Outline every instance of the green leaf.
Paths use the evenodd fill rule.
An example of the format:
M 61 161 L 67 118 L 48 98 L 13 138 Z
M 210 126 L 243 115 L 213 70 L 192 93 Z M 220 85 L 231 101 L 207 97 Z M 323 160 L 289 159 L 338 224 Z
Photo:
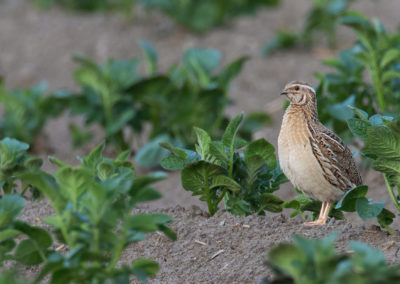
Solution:
M 232 192 L 236 192 L 240 191 L 241 187 L 236 181 L 232 179 L 227 176 L 223 175 L 217 175 L 212 178 L 211 184 L 210 188 L 223 187 L 227 189 Z
M 86 167 L 94 171 L 99 163 L 103 161 L 104 157 L 103 159 L 102 152 L 104 151 L 105 145 L 106 144 L 102 143 L 97 146 L 90 152 L 88 156 L 82 159 L 82 166 Z
M 159 270 L 159 266 L 157 262 L 153 260 L 149 259 L 145 259 L 144 258 L 140 259 L 136 259 L 132 264 L 132 270 L 133 274 L 137 276 L 139 280 L 144 281 L 146 281 L 148 277 L 153 276 L 157 274 Z
M 348 106 L 353 106 L 355 102 L 355 97 L 356 96 L 352 95 L 344 101 L 332 105 L 328 105 L 328 108 L 331 115 L 337 119 L 342 121 L 346 121 L 348 119 L 352 118 L 354 115 L 352 111 Z
M 26 152 L 29 147 L 29 145 L 25 143 L 18 141 L 18 140 L 6 137 L 0 141 L 0 169 L 5 170 L 13 168 L 17 163 L 19 159 L 21 159 Z
M 16 221 L 14 225 L 16 229 L 28 236 L 32 241 L 36 242 L 37 247 L 41 249 L 46 249 L 50 247 L 52 245 L 53 241 L 49 233 L 45 230 L 39 227 L 30 226 L 30 225 L 24 222 L 20 221 Z
M 284 201 L 275 195 L 271 193 L 264 193 L 261 195 L 260 202 L 260 208 L 267 211 L 277 213 L 281 212 Z
M 155 190 L 150 188 L 146 188 L 145 190 L 141 190 L 138 194 L 136 194 L 134 198 L 136 203 L 145 202 L 156 200 L 161 198 L 162 196 L 159 192 Z
M 347 120 L 347 123 L 349 128 L 354 135 L 363 140 L 366 140 L 367 138 L 367 134 L 368 130 L 371 126 L 372 125 L 368 122 L 357 118 L 351 118 Z
M 158 228 L 157 224 L 152 216 L 148 214 L 138 214 L 136 215 L 127 217 L 126 222 L 126 226 L 127 226 L 131 229 L 140 231 L 145 232 L 153 232 L 158 230 Z
M 0 243 L 1 243 L 9 239 L 12 239 L 20 234 L 21 234 L 21 232 L 17 230 L 13 229 L 6 229 L 1 231 L 0 232 Z
M 337 209 L 349 212 L 354 212 L 356 209 L 356 203 L 359 198 L 364 198 L 368 190 L 368 187 L 364 185 L 360 186 L 358 186 L 346 192 L 346 193 L 340 201 L 336 204 L 335 209 Z
M 367 198 L 363 197 L 361 197 L 357 199 L 356 204 L 356 210 L 358 214 L 364 221 L 367 219 L 376 217 L 380 214 L 383 209 L 385 205 L 385 203 L 383 200 L 382 202 L 370 203 Z
M 306 262 L 307 256 L 301 248 L 295 245 L 291 244 L 282 243 L 272 248 L 269 252 L 268 262 L 275 268 L 284 271 L 284 275 L 289 275 L 298 283 L 302 283 L 298 280 L 302 279 L 302 272 L 300 268 L 295 264 L 301 264 Z
M 228 156 L 224 146 L 221 141 L 212 141 L 210 145 L 210 154 L 218 159 L 219 161 L 224 162 L 228 162 Z
M 222 140 L 223 143 L 227 148 L 232 149 L 234 145 L 234 140 L 239 128 L 240 124 L 243 119 L 244 115 L 245 114 L 241 113 L 233 118 L 228 125 L 223 135 Z
M 59 166 L 57 167 L 61 167 L 68 166 L 65 163 L 58 159 L 52 156 L 48 156 L 49 161 L 54 165 Z
M 62 193 L 66 199 L 70 199 L 74 204 L 77 204 L 78 200 L 82 194 L 90 188 L 92 183 L 93 183 L 94 177 L 89 169 L 83 168 L 77 168 L 63 167 L 58 170 L 55 175 L 59 183 L 60 188 Z
M 268 165 L 271 169 L 276 167 L 277 163 L 274 153 L 275 149 L 272 144 L 271 144 L 263 138 L 254 141 L 249 144 L 244 150 L 245 159 L 247 160 L 248 159 L 252 156 L 257 155 L 263 158 L 263 159 Z
M 122 130 L 125 126 L 127 126 L 130 120 L 132 120 L 135 115 L 135 110 L 133 109 L 129 109 L 118 115 L 115 115 L 113 121 L 109 123 L 105 129 L 106 130 L 106 134 L 107 136 L 111 136 Z
M 367 113 L 363 110 L 352 106 L 348 106 L 348 108 L 350 108 L 354 113 L 357 117 L 364 121 L 368 122 L 368 113 Z
M 207 184 L 210 185 L 210 179 L 214 176 L 225 173 L 225 169 L 217 165 L 204 161 L 200 161 L 189 164 L 182 172 L 181 177 L 182 185 L 185 190 L 193 191 L 193 195 L 197 195 L 201 194 Z
M 384 228 L 388 228 L 386 227 L 393 223 L 393 219 L 397 216 L 395 214 L 388 210 L 384 208 L 383 209 L 379 215 L 377 217 L 378 223 Z
M 399 79 L 400 77 L 400 71 L 390 70 L 386 71 L 385 71 L 382 76 L 382 83 L 386 83 L 392 81 L 394 79 Z
M 0 228 L 3 228 L 11 224 L 11 222 L 17 218 L 21 213 L 23 209 L 25 204 L 25 199 L 20 196 L 16 194 L 11 194 L 13 195 L 7 195 L 3 196 L 0 200 Z
M 172 146 L 171 144 L 163 142 L 162 143 L 161 141 L 160 146 L 168 150 L 173 154 L 177 156 L 186 160 L 188 159 L 188 156 L 186 152 L 182 150 Z
M 386 126 L 377 126 L 369 129 L 367 134 L 367 138 L 365 151 L 371 152 L 380 157 L 378 158 L 383 158 L 400 161 L 400 141 L 390 129 Z
M 157 71 L 157 65 L 158 55 L 156 50 L 153 45 L 149 42 L 148 41 L 140 40 L 139 43 L 140 46 L 145 55 L 146 61 L 147 73 L 150 75 L 154 75 Z
M 99 164 L 98 165 L 96 169 L 97 169 L 97 175 L 99 179 L 103 181 L 111 177 L 114 171 L 114 166 L 109 162 L 104 161 Z M 90 175 L 90 172 L 89 173 Z
M 139 164 L 140 166 L 145 167 L 154 167 L 160 164 L 161 160 L 168 155 L 167 150 L 160 147 L 160 143 L 169 143 L 171 139 L 168 135 L 160 135 L 149 142 L 136 153 L 135 158 L 135 162 Z
M 343 24 L 351 27 L 358 31 L 365 33 L 373 30 L 373 28 L 368 19 L 366 16 L 359 12 L 353 11 L 346 11 L 342 16 L 339 21 Z
M 50 175 L 43 172 L 35 173 L 31 173 L 27 172 L 20 175 L 19 174 L 19 178 L 25 183 L 33 185 L 49 199 L 54 207 L 61 210 L 64 207 L 65 201 L 59 187 L 54 178 Z
M 209 153 L 209 150 L 211 141 L 211 137 L 209 136 L 207 132 L 202 129 L 197 127 L 193 127 L 195 133 L 197 138 L 197 145 L 199 146 L 199 150 L 198 153 L 201 157 L 204 160 Z
M 26 240 L 21 241 L 17 247 L 15 252 L 14 257 L 17 261 L 25 265 L 36 265 L 41 263 L 45 260 L 43 259 L 42 259 L 34 241 L 30 239 L 26 239 Z
M 400 50 L 396 48 L 392 48 L 385 52 L 380 62 L 380 68 L 383 69 L 389 64 L 393 62 L 393 61 L 397 61 L 400 60 Z
M 187 163 L 187 160 L 183 158 L 173 155 L 166 157 L 161 160 L 160 164 L 164 169 L 169 170 L 183 170 L 185 167 Z
M 24 165 L 25 165 L 27 170 L 30 171 L 34 171 L 40 169 L 43 164 L 43 160 L 39 157 L 30 157 L 25 161 Z
M 162 232 L 168 237 L 172 240 L 174 241 L 177 240 L 177 235 L 173 230 L 168 227 L 164 225 L 159 225 L 159 230 Z
M 220 62 L 221 56 L 220 52 L 214 49 L 208 49 L 192 48 L 188 50 L 183 54 L 183 64 L 190 70 L 197 72 L 197 67 L 203 69 L 208 75 L 218 66 Z

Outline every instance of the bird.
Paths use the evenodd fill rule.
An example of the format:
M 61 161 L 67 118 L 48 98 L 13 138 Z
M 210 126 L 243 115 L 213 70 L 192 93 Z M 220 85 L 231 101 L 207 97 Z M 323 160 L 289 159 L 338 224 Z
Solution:
M 341 139 L 331 130 L 325 127 L 318 119 L 316 92 L 310 85 L 302 81 L 292 81 L 286 85 L 280 94 L 288 97 L 290 103 L 284 114 L 278 140 L 278 153 L 280 168 L 293 185 L 299 189 L 307 196 L 322 202 L 320 213 L 317 220 L 303 224 L 307 226 L 317 226 L 326 224 L 332 204 L 342 198 L 347 191 L 362 184 L 362 180 L 357 168 L 351 152 Z

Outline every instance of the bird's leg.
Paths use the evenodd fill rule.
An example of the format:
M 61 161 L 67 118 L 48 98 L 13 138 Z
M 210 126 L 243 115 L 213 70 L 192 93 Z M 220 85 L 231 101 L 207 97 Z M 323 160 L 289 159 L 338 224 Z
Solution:
M 332 203 L 328 202 L 323 202 L 321 207 L 321 211 L 320 212 L 319 217 L 316 221 L 310 222 L 305 222 L 304 225 L 309 226 L 313 226 L 324 225 L 326 222 L 327 221 L 329 212 L 332 205 Z

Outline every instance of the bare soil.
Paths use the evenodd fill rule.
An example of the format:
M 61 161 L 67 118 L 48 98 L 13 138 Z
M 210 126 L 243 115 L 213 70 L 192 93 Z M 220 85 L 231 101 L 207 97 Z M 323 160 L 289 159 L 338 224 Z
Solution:
M 355 39 L 353 33 L 345 28 L 339 28 L 337 50 L 327 50 L 323 41 L 311 50 L 282 52 L 268 58 L 261 57 L 259 51 L 264 41 L 271 38 L 277 28 L 287 27 L 299 30 L 312 1 L 304 0 L 283 0 L 279 9 L 262 9 L 254 16 L 241 18 L 203 35 L 193 34 L 174 24 L 171 20 L 157 12 L 147 13 L 137 8 L 133 21 L 128 21 L 117 14 L 75 14 L 56 9 L 45 11 L 37 10 L 26 0 L 2 0 L 0 4 L 0 76 L 4 77 L 6 86 L 10 88 L 26 87 L 44 80 L 48 82 L 50 91 L 62 88 L 76 88 L 71 74 L 75 66 L 71 57 L 76 54 L 83 54 L 101 62 L 109 58 L 126 58 L 142 56 L 137 40 L 144 39 L 151 41 L 159 52 L 159 65 L 161 70 L 166 70 L 169 65 L 180 60 L 182 52 L 189 47 L 195 46 L 217 48 L 223 53 L 223 64 L 245 54 L 253 56 L 232 86 L 231 97 L 236 103 L 227 110 L 231 116 L 241 111 L 260 110 L 268 111 L 275 119 L 272 126 L 257 133 L 257 137 L 264 137 L 275 145 L 281 122 L 283 99 L 277 95 L 287 81 L 302 80 L 315 85 L 314 72 L 324 72 L 329 70 L 320 63 L 320 59 L 335 56 L 341 48 L 350 47 Z M 322 228 L 304 228 L 300 219 L 289 219 L 283 215 L 237 217 L 222 211 L 210 219 L 204 211 L 205 206 L 181 188 L 179 173 L 170 173 L 168 179 L 156 185 L 164 197 L 139 209 L 148 212 L 164 211 L 174 217 L 175 221 L 171 226 L 178 232 L 179 240 L 174 242 L 156 234 L 150 235 L 148 239 L 129 248 L 124 255 L 124 260 L 128 261 L 142 256 L 155 258 L 161 264 L 161 271 L 150 283 L 256 283 L 262 278 L 271 274 L 261 263 L 270 246 L 282 241 L 289 241 L 294 233 L 310 237 L 321 237 L 333 231 L 339 230 L 337 245 L 339 251 L 345 250 L 349 240 L 360 240 L 384 251 L 389 263 L 399 262 L 399 233 L 390 236 L 369 224 L 362 223 L 356 216 L 349 216 L 349 221 L 335 221 Z M 76 156 L 86 154 L 90 147 L 79 150 L 71 149 L 68 129 L 69 117 L 64 115 L 47 124 L 44 136 L 40 138 L 40 154 L 45 158 L 49 153 L 71 164 L 77 164 Z M 371 17 L 379 18 L 390 31 L 398 29 L 400 4 L 399 0 L 357 0 L 352 7 Z M 364 182 L 370 187 L 369 195 L 377 200 L 387 200 L 389 209 L 393 209 L 387 196 L 382 178 L 375 172 L 365 169 L 362 173 Z M 28 202 L 23 218 L 35 222 L 36 218 L 50 215 L 51 211 L 45 200 L 38 203 Z M 281 197 L 288 199 L 294 196 L 291 184 L 286 184 L 278 191 Z M 35 269 L 27 269 L 27 275 L 35 274 Z M 195 241 L 205 242 L 207 246 L 198 245 Z M 46 163 L 45 168 L 52 171 L 52 166 Z M 393 228 L 400 228 L 398 220 Z M 222 250 L 218 256 L 212 257 Z

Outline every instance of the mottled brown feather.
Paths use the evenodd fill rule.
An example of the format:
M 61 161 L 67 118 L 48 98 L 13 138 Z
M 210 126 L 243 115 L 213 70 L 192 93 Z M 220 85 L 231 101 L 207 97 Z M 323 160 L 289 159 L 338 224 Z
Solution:
M 311 142 L 313 152 L 319 163 L 324 173 L 324 176 L 328 182 L 344 191 L 346 191 L 354 187 L 362 184 L 362 180 L 359 174 L 350 150 L 336 134 L 319 123 L 315 126 L 316 130 L 310 139 L 310 144 Z

